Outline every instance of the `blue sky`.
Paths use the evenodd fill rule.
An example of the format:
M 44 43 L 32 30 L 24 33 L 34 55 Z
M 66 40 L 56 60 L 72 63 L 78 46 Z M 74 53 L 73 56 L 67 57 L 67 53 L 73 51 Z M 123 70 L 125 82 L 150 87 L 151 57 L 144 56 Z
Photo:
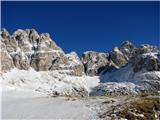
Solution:
M 2 20 L 2 27 L 5 27 L 11 34 L 17 29 L 22 28 L 20 29 L 32 28 L 36 29 L 39 33 L 46 32 L 50 33 L 52 38 L 65 52 L 76 51 L 80 55 L 85 51 L 91 50 L 105 52 L 110 51 L 114 46 L 118 46 L 121 42 L 125 40 L 129 40 L 135 44 L 135 45 L 139 45 L 145 43 L 156 45 L 160 44 L 159 43 L 159 26 L 160 28 L 159 21 L 159 8 L 160 2 L 98 2 L 51 2 L 12 2 L 2 2 L 1 6 L 2 10 L 1 14 Z

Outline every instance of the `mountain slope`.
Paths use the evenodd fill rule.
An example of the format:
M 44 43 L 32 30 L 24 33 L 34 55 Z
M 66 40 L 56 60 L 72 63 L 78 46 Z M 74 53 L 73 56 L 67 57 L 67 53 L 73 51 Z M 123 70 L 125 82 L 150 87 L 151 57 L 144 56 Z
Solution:
M 115 47 L 111 52 L 105 53 L 100 53 L 92 51 L 87 51 L 83 53 L 81 60 L 75 52 L 72 52 L 66 55 L 63 50 L 51 39 L 49 33 L 43 33 L 39 35 L 38 32 L 33 29 L 29 29 L 23 30 L 19 29 L 12 34 L 14 35 L 9 35 L 6 29 L 2 29 L 0 33 L 1 50 L 1 67 L 2 65 L 1 74 L 1 84 L 11 86 L 17 88 L 30 89 L 35 91 L 39 91 L 48 95 L 53 96 L 81 96 L 96 95 L 129 94 L 138 94 L 144 92 L 149 92 L 158 93 L 160 84 L 160 49 L 155 46 L 144 44 L 137 48 L 133 44 L 128 41 L 123 42 L 119 47 Z

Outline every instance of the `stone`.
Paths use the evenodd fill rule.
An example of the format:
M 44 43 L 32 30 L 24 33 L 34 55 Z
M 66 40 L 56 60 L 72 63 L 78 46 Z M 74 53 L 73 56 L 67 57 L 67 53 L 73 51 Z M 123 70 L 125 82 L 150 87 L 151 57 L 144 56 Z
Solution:
M 132 43 L 128 41 L 124 41 L 119 48 L 120 51 L 124 54 L 126 59 L 128 60 L 135 55 L 135 47 Z
M 1 62 L 0 61 L 1 65 L 0 63 L 1 68 L 1 72 L 6 72 L 14 68 L 14 66 L 12 58 L 8 52 L 7 53 L 6 47 L 4 43 L 0 41 L 0 46 L 1 50 L 0 48 L 1 55 L 0 53 L 1 58 L 0 56 Z
M 103 72 L 103 70 L 106 66 L 108 63 L 108 54 L 106 53 L 100 53 L 92 51 L 87 51 L 89 52 L 84 52 L 82 56 L 82 63 L 84 64 L 85 72 L 87 75 L 92 76 L 99 75 L 102 70 Z
M 112 60 L 113 62 L 116 66 L 121 67 L 125 65 L 126 65 L 127 61 L 128 63 L 127 59 L 124 54 L 120 51 L 118 47 L 116 47 L 110 52 L 109 56 L 109 60 Z
M 140 54 L 133 58 L 132 61 L 131 61 L 134 72 L 138 72 L 142 70 L 151 71 L 160 71 L 160 58 L 159 60 L 158 55 L 157 53 L 153 54 L 154 53 L 150 54 L 149 53 L 147 54 Z
M 72 53 L 66 54 L 66 55 L 62 57 L 58 57 L 53 60 L 52 65 L 50 69 L 51 70 L 67 70 L 71 72 L 67 73 L 66 74 L 77 76 L 82 76 L 84 73 L 84 67 L 81 61 L 78 56 L 75 52 L 70 52 Z

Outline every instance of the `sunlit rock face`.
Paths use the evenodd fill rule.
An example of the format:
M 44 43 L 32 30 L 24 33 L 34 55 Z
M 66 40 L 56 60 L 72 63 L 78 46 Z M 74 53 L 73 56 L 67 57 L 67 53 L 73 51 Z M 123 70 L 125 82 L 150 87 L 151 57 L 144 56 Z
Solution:
M 121 47 L 114 47 L 114 48 L 111 52 L 107 53 L 100 53 L 92 51 L 88 51 L 83 53 L 82 57 L 82 61 L 84 65 L 86 74 L 90 76 L 93 76 L 98 75 L 103 71 L 105 70 L 106 71 L 108 70 L 109 71 L 115 68 L 119 68 L 127 64 L 131 57 L 132 58 L 134 55 L 135 49 L 134 45 L 130 42 L 129 41 L 125 41 L 119 46 Z
M 68 70 L 67 73 L 72 75 L 76 75 L 80 76 L 84 74 L 84 70 L 82 62 L 81 62 L 76 53 L 66 54 L 64 52 L 50 37 L 51 36 L 47 33 L 38 34 L 37 30 L 31 29 L 27 29 L 25 30 L 19 29 L 12 34 L 14 35 L 9 35 L 8 31 L 6 29 L 2 29 L 1 32 L 1 45 L 3 49 L 1 49 L 2 56 L 2 62 L 4 63 L 8 63 L 4 65 L 7 65 L 2 67 L 2 71 L 5 70 L 9 70 L 9 68 L 11 68 L 15 67 L 19 69 L 28 70 L 30 66 L 31 67 L 32 67 L 37 71 L 58 70 L 60 69 L 63 70 Z M 8 61 L 10 62 L 6 62 L 7 61 Z
M 66 73 L 70 75 L 74 75 L 79 76 L 84 75 L 84 67 L 81 61 L 78 56 L 75 52 L 70 52 L 72 53 L 66 54 L 62 57 L 59 57 L 53 60 L 53 63 L 51 67 L 50 66 L 50 70 L 58 70 L 62 72 L 66 71 Z
M 138 47 L 135 51 L 135 55 L 136 54 L 134 58 L 131 60 L 134 72 L 138 72 L 143 70 L 150 71 L 160 71 L 160 51 L 158 47 L 157 49 L 157 47 L 145 44 L 146 45 L 141 45 L 139 49 Z
M 88 51 L 84 52 L 81 59 L 78 56 L 75 52 L 70 52 L 72 53 L 65 54 L 63 50 L 53 41 L 48 33 L 39 34 L 36 30 L 32 29 L 27 29 L 25 30 L 19 29 L 14 32 L 11 36 L 5 28 L 0 31 L 1 47 L 1 59 L 3 64 L 2 65 L 2 71 L 6 71 L 11 69 L 15 67 L 23 70 L 27 70 L 31 67 L 38 71 L 48 71 L 48 70 L 52 71 L 56 70 L 63 74 L 64 73 L 69 75 L 82 76 L 82 75 L 95 76 L 103 74 L 107 72 L 113 71 L 115 69 L 120 69 L 132 63 L 132 67 L 134 72 L 138 72 L 145 69 L 147 71 L 160 71 L 159 48 L 146 44 L 142 45 L 137 49 L 131 42 L 127 41 L 123 42 L 119 47 L 114 47 L 112 51 L 104 53 L 92 51 Z
M 1 71 L 4 71 L 5 72 L 12 69 L 14 66 L 12 58 L 9 53 L 8 53 L 6 49 L 6 45 L 2 42 L 0 44 L 1 50 L 0 48 L 1 55 L 0 53 L 1 58 L 0 56 L 1 62 L 0 61 L 1 65 L 0 63 L 1 68 Z
M 108 54 L 106 53 L 100 53 L 92 51 L 87 51 L 89 52 L 84 52 L 82 56 L 82 62 L 84 65 L 85 69 L 85 73 L 90 76 L 92 76 L 99 75 L 99 74 L 105 67 L 108 63 Z
M 126 41 L 122 43 L 120 47 L 116 47 L 110 52 L 110 56 L 109 57 L 110 61 L 112 61 L 114 63 L 115 67 L 119 67 L 118 68 L 123 66 L 127 64 L 131 57 L 132 58 L 134 55 L 135 48 L 134 46 L 131 42 L 127 41 Z

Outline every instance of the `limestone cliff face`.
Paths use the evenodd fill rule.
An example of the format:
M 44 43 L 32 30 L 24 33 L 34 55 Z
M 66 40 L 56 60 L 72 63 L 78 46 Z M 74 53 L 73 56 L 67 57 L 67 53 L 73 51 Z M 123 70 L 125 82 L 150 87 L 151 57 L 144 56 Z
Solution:
M 131 42 L 127 41 L 123 42 L 119 47 L 114 47 L 112 51 L 107 53 L 103 53 L 92 51 L 88 51 L 84 52 L 81 59 L 78 56 L 74 51 L 66 55 L 63 50 L 51 39 L 49 34 L 47 33 L 38 34 L 37 30 L 31 29 L 27 29 L 25 30 L 19 29 L 12 34 L 14 35 L 10 35 L 6 29 L 2 29 L 0 32 L 1 52 L 1 69 L 3 73 L 15 67 L 19 69 L 27 70 L 31 67 L 38 71 L 46 71 L 50 70 L 51 71 L 56 70 L 60 72 L 60 73 L 64 73 L 70 75 L 81 76 L 85 74 L 90 76 L 94 76 L 99 75 L 102 73 L 109 72 L 115 69 L 120 69 L 123 67 L 127 66 L 127 64 L 132 63 L 132 67 L 134 72 L 138 72 L 142 70 L 153 71 L 160 71 L 160 60 L 159 56 L 160 56 L 159 48 L 149 45 L 142 45 L 137 49 Z
M 82 57 L 82 62 L 84 65 L 86 74 L 92 76 L 99 75 L 102 73 L 109 72 L 115 69 L 119 69 L 124 67 L 128 65 L 130 63 L 132 63 L 132 66 L 134 70 L 134 72 L 138 72 L 145 69 L 145 70 L 150 71 L 160 71 L 160 57 L 159 59 L 160 49 L 155 46 L 150 45 L 146 44 L 142 45 L 138 48 L 135 47 L 131 42 L 127 41 L 125 41 L 118 47 L 114 47 L 112 51 L 108 53 L 99 53 L 92 51 L 84 52 L 83 56 Z
M 109 54 L 105 53 L 100 53 L 92 51 L 86 51 L 88 52 L 84 52 L 82 56 L 82 62 L 84 65 L 85 69 L 85 73 L 90 76 L 100 75 L 99 74 L 103 69 L 105 69 L 105 68 L 109 63 L 108 58 Z
M 83 64 L 82 63 L 76 54 L 65 54 L 63 50 L 58 46 L 56 44 L 50 37 L 51 36 L 47 33 L 43 33 L 39 35 L 38 32 L 33 29 L 29 29 L 23 30 L 19 29 L 12 34 L 14 35 L 9 35 L 8 31 L 6 29 L 2 29 L 0 35 L 1 33 L 1 38 L 0 42 L 1 42 L 2 71 L 10 70 L 11 68 L 15 67 L 19 69 L 22 69 L 26 70 L 30 68 L 28 67 L 32 67 L 37 71 L 58 70 L 68 70 L 68 74 L 80 76 L 85 73 L 84 72 Z

